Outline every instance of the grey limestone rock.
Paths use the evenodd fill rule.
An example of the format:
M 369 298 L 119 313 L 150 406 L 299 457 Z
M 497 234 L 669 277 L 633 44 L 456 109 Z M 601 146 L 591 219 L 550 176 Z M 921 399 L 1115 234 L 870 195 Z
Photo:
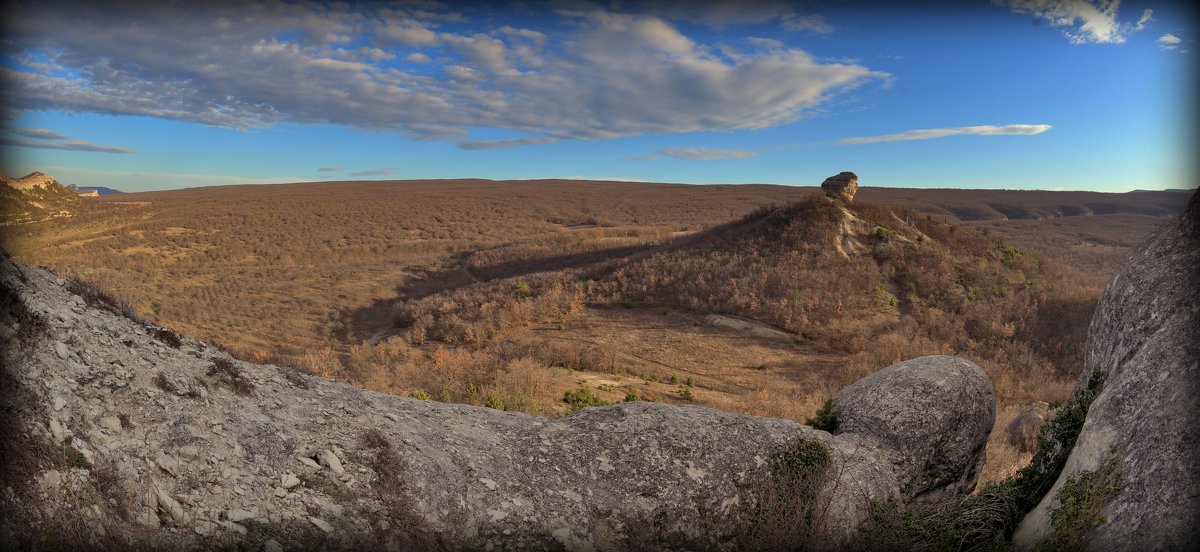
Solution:
M 984 447 L 996 419 L 994 391 L 985 373 L 972 362 L 952 356 L 925 356 L 894 364 L 849 386 L 836 395 L 833 401 L 833 411 L 839 434 L 859 434 L 879 441 L 892 451 L 892 461 L 903 498 L 907 500 L 922 498 L 928 499 L 968 493 L 974 488 L 979 470 L 985 460 Z
M 1184 550 L 1200 544 L 1200 419 L 1200 287 L 1196 284 L 1200 270 L 1200 195 L 1196 195 L 1181 218 L 1156 230 L 1128 255 L 1107 284 L 1090 325 L 1084 372 L 1079 378 L 1076 391 L 1087 385 L 1096 371 L 1105 374 L 1104 387 L 1091 406 L 1078 439 L 1057 482 L 1038 506 L 1024 520 L 1013 538 L 1019 546 L 1029 549 L 1052 534 L 1051 512 L 1059 506 L 1059 494 L 1067 480 L 1086 471 L 1095 472 L 1110 456 L 1118 459 L 1121 492 L 1097 514 L 1107 521 L 1084 534 L 1088 548 L 1098 550 Z

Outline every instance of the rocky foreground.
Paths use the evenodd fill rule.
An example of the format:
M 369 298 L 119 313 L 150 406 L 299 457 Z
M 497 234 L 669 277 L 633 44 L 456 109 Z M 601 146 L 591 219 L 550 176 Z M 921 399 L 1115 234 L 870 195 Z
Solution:
M 557 420 L 374 393 L 274 366 L 239 362 L 220 350 L 128 316 L 98 293 L 4 258 L 0 259 L 4 408 L 0 537 L 5 548 L 233 548 L 251 550 L 367 548 L 416 549 L 722 550 L 870 546 L 870 518 L 881 503 L 904 507 L 954 502 L 973 488 L 995 412 L 992 388 L 980 368 L 958 357 L 924 357 L 891 366 L 849 387 L 835 398 L 828 432 L 782 420 L 750 417 L 703 408 L 636 402 L 584 410 Z M 1098 370 L 1108 375 L 1059 480 L 1017 532 L 1017 543 L 1029 548 L 1059 534 L 1063 505 L 1088 474 L 1106 473 L 1104 500 L 1088 502 L 1084 529 L 1072 538 L 1096 548 L 1184 548 L 1197 541 L 1198 364 L 1197 276 L 1200 207 L 1194 199 L 1184 219 L 1157 232 L 1112 280 L 1093 323 L 1083 390 Z
M 17 391 L 9 397 L 9 436 L 23 451 L 27 480 L 11 482 L 5 498 L 9 537 L 61 543 L 115 543 L 202 547 L 235 543 L 267 549 L 352 546 L 369 542 L 392 547 L 626 549 L 732 549 L 809 539 L 833 546 L 852 540 L 872 501 L 902 500 L 971 490 L 995 413 L 991 387 L 979 367 L 959 358 L 927 357 L 897 365 L 854 386 L 863 391 L 841 408 L 847 420 L 886 417 L 835 435 L 783 420 L 742 416 L 710 409 L 637 402 L 585 410 L 558 420 L 374 393 L 274 366 L 243 363 L 218 349 L 129 318 L 45 271 L 5 261 L 5 380 Z M 895 387 L 893 377 L 905 377 L 906 386 Z

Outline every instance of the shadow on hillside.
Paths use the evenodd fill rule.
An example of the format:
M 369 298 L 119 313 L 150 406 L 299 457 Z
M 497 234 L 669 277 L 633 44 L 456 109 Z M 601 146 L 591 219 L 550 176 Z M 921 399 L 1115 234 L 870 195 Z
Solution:
M 442 293 L 448 293 L 474 285 L 502 279 L 547 272 L 593 268 L 585 277 L 603 277 L 616 268 L 615 260 L 636 260 L 652 254 L 675 251 L 704 244 L 725 244 L 777 225 L 777 215 L 791 208 L 787 205 L 768 204 L 741 218 L 691 234 L 677 237 L 661 242 L 618 247 L 475 267 L 467 266 L 472 250 L 452 255 L 441 268 L 410 268 L 412 276 L 395 286 L 395 297 L 377 300 L 366 306 L 340 310 L 332 335 L 344 344 L 356 344 L 365 341 L 375 343 L 398 333 L 412 324 L 412 320 L 396 319 L 403 303 L 417 301 Z
M 339 310 L 338 322 L 333 331 L 333 337 L 343 343 L 352 344 L 368 340 L 375 342 L 394 334 L 407 325 L 406 321 L 396 319 L 398 307 L 408 302 L 416 301 L 441 293 L 448 293 L 480 283 L 537 273 L 581 268 L 623 258 L 629 258 L 674 246 L 691 236 L 686 236 L 667 242 L 617 247 L 575 254 L 569 254 L 476 267 L 467 267 L 465 262 L 471 252 L 460 253 L 439 268 L 415 268 L 408 271 L 412 275 L 396 285 L 394 297 L 377 300 L 370 305 Z

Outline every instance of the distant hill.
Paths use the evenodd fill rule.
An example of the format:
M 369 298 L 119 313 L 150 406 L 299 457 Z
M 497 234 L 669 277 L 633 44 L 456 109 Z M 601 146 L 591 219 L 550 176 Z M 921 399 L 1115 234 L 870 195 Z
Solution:
M 0 173 L 0 225 L 4 225 L 41 220 L 70 214 L 74 206 L 78 205 L 81 200 L 75 192 L 58 183 L 53 177 L 40 172 L 34 172 L 19 178 L 12 178 Z
M 1167 188 L 1169 189 L 1157 190 L 1151 190 L 1135 189 L 1128 193 L 1155 193 L 1159 192 L 1180 193 L 1189 195 L 1194 194 L 1197 190 L 1197 188 Z
M 108 187 L 92 186 L 80 186 L 75 188 L 82 192 L 96 191 L 99 196 L 122 194 L 126 192 Z

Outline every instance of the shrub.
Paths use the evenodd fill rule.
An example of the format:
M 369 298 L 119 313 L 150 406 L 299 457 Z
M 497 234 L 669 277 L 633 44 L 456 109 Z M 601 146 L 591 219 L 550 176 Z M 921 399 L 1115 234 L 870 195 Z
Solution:
M 1053 532 L 1047 539 L 1036 546 L 1034 551 L 1082 550 L 1084 543 L 1084 533 L 1107 522 L 1107 519 L 1099 515 L 1099 511 L 1119 495 L 1122 489 L 1118 450 L 1113 448 L 1102 465 L 1095 471 L 1086 470 L 1068 478 L 1058 494 L 1059 505 L 1051 510 L 1050 515 Z
M 609 404 L 602 399 L 590 388 L 582 386 L 574 390 L 568 391 L 564 394 L 563 402 L 569 406 L 571 413 L 589 407 L 602 406 Z
M 831 433 L 836 431 L 837 425 L 836 420 L 833 414 L 833 406 L 832 399 L 828 399 L 816 413 L 813 417 L 807 418 L 804 423 L 809 426 L 819 430 L 826 431 Z
M 752 519 L 745 526 L 739 538 L 739 548 L 762 550 L 803 550 L 825 513 L 818 508 L 817 499 L 824 473 L 830 462 L 830 449 L 820 441 L 801 439 L 770 460 L 769 475 L 757 491 L 758 501 L 752 511 Z
M 180 348 L 182 344 L 181 338 L 173 331 L 166 328 L 159 327 L 151 330 L 152 337 L 169 346 L 176 349 Z
M 485 403 L 486 407 L 502 411 L 505 410 L 505 404 L 498 391 L 493 390 L 488 393 Z
M 207 372 L 208 377 L 215 377 L 217 383 L 228 387 L 236 394 L 242 396 L 251 396 L 255 388 L 254 384 L 247 378 L 242 373 L 239 367 L 230 360 L 223 357 L 216 357 L 211 359 L 211 365 Z
M 416 389 L 410 393 L 410 397 L 415 399 L 428 401 L 432 399 L 432 396 L 428 393 L 420 389 Z

